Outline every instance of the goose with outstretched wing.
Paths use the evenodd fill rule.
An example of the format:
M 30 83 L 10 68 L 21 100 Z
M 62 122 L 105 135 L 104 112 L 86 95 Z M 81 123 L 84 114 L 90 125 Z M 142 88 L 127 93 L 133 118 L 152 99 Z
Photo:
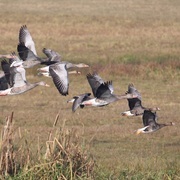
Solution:
M 113 93 L 114 89 L 111 81 L 104 82 L 102 78 L 96 73 L 90 74 L 90 73 L 86 76 L 93 93 L 94 97 L 93 98 L 89 97 L 91 93 L 87 93 L 83 94 L 84 95 L 78 96 L 74 96 L 77 97 L 72 99 L 67 102 L 73 102 L 73 106 L 77 100 L 79 105 L 78 107 L 91 106 L 101 107 L 109 104 L 116 101 L 123 99 L 130 98 L 134 98 L 138 96 L 131 94 L 127 93 L 119 96 L 114 94 Z M 88 94 L 88 98 L 82 98 L 86 95 L 85 97 L 87 97 L 87 94 Z
M 41 58 L 37 56 L 36 47 L 35 49 L 35 44 L 31 35 L 26 25 L 24 25 L 20 28 L 19 33 L 19 43 L 17 47 L 17 49 L 19 56 L 24 62 L 24 67 L 26 68 L 30 68 L 36 65 L 41 64 L 49 65 L 61 61 L 61 56 L 56 52 L 50 49 L 43 48 L 43 53 L 48 57 L 44 58 Z
M 145 133 L 151 133 L 156 131 L 166 126 L 170 126 L 175 125 L 173 122 L 160 124 L 161 123 L 157 123 L 157 113 L 150 110 L 144 110 L 143 116 L 142 118 L 144 127 L 137 130 L 136 133 L 136 134 Z
M 129 110 L 121 113 L 123 117 L 124 116 L 138 116 L 143 114 L 146 109 L 152 110 L 156 111 L 161 109 L 157 107 L 149 108 L 147 108 L 142 105 L 142 98 L 140 93 L 139 92 L 132 83 L 128 85 L 128 89 L 127 93 L 133 94 L 137 96 L 138 97 L 134 98 L 127 99 L 128 101 Z
M 21 94 L 26 92 L 36 87 L 37 86 L 41 85 L 42 86 L 50 86 L 43 82 L 43 81 L 35 83 L 31 83 L 27 82 L 26 77 L 26 72 L 23 66 L 23 61 L 20 61 L 12 58 L 9 64 L 5 59 L 3 64 L 2 62 L 1 64 L 3 69 L 5 65 L 7 66 L 8 64 L 9 68 L 9 71 L 7 72 L 9 79 L 6 80 L 10 82 L 9 83 L 10 87 L 4 90 L 1 90 L 0 92 L 0 96 L 13 95 Z
M 69 89 L 69 74 L 68 69 L 75 68 L 90 67 L 87 65 L 82 63 L 78 64 L 75 64 L 64 61 L 62 61 L 43 68 L 38 69 L 40 72 L 44 72 L 49 73 L 53 80 L 54 84 L 61 95 L 65 96 L 68 95 Z

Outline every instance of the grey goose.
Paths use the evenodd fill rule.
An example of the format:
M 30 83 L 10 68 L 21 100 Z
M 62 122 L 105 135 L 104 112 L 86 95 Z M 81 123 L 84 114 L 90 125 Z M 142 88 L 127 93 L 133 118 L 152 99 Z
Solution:
M 155 112 L 154 112 L 150 110 L 144 110 L 143 116 L 142 118 L 144 127 L 137 130 L 136 133 L 136 134 L 145 133 L 151 133 L 156 131 L 164 127 L 169 126 L 176 125 L 173 122 L 160 124 L 161 123 L 157 123 L 157 118 L 158 118 L 155 110 Z
M 140 93 L 139 92 L 132 83 L 128 85 L 128 89 L 127 93 L 133 94 L 137 96 L 138 97 L 131 99 L 133 98 L 128 99 L 130 98 L 127 98 L 128 102 L 129 110 L 121 113 L 123 117 L 124 116 L 138 116 L 143 114 L 144 112 L 144 110 L 150 110 L 157 111 L 161 109 L 157 107 L 149 108 L 147 108 L 142 105 L 142 98 Z
M 9 73 L 9 80 L 7 77 L 7 82 L 9 82 L 9 88 L 0 91 L 0 96 L 13 95 L 21 94 L 26 92 L 40 85 L 43 86 L 50 86 L 43 82 L 43 81 L 35 83 L 31 83 L 27 82 L 26 77 L 26 72 L 23 66 L 23 61 L 19 60 L 11 59 L 11 61 L 9 64 L 5 59 L 1 64 L 3 69 L 3 66 L 9 66 L 9 72 L 6 72 L 7 74 Z
M 129 98 L 133 98 L 137 97 L 136 95 L 127 93 L 122 95 L 117 95 L 113 94 L 114 89 L 111 81 L 104 82 L 104 80 L 96 73 L 90 74 L 90 73 L 86 75 L 88 81 L 91 88 L 92 92 L 94 96 L 93 99 L 91 96 L 90 98 L 90 93 L 86 93 L 81 95 L 76 96 L 71 100 L 67 101 L 69 102 L 73 102 L 73 106 L 72 108 L 73 112 L 78 108 L 73 109 L 73 107 L 77 107 L 91 106 L 100 107 L 105 106 L 116 101 L 123 99 Z M 76 106 L 75 105 L 76 103 Z M 77 105 L 78 103 L 78 106 Z
M 24 25 L 20 28 L 19 33 L 19 43 L 17 47 L 17 49 L 19 56 L 24 62 L 24 67 L 26 68 L 30 68 L 36 65 L 41 64 L 49 65 L 57 62 L 61 60 L 61 58 L 60 54 L 50 49 L 44 48 L 43 47 L 43 52 L 46 56 L 46 58 L 41 58 L 37 56 L 36 47 L 35 49 L 35 44 L 31 35 L 26 25 Z

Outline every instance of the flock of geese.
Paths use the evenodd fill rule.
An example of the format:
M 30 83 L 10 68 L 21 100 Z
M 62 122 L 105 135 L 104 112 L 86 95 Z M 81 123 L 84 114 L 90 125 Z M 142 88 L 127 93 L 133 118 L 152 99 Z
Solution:
M 43 81 L 32 83 L 28 82 L 26 78 L 26 68 L 31 68 L 40 64 L 44 66 L 37 69 L 39 75 L 40 74 L 49 77 L 51 77 L 54 84 L 60 94 L 64 96 L 68 95 L 69 85 L 69 74 L 78 73 L 80 72 L 72 69 L 85 68 L 90 66 L 83 63 L 75 64 L 66 61 L 62 61 L 61 55 L 58 53 L 50 49 L 43 48 L 43 52 L 46 56 L 46 58 L 40 58 L 37 54 L 35 44 L 29 31 L 26 25 L 23 25 L 19 31 L 19 42 L 17 46 L 18 56 L 13 52 L 12 54 L 4 55 L 0 55 L 1 61 L 1 65 L 2 71 L 0 71 L 0 96 L 13 95 L 21 94 L 26 92 L 38 86 L 50 86 Z M 136 132 L 137 134 L 144 133 L 148 133 L 156 131 L 166 126 L 171 126 L 175 124 L 171 122 L 172 123 L 161 124 L 157 123 L 157 116 L 156 111 L 161 110 L 158 108 L 147 108 L 142 105 L 141 99 L 141 95 L 138 91 L 133 84 L 129 84 L 127 92 L 121 95 L 115 95 L 113 86 L 111 81 L 104 81 L 97 73 L 89 74 L 85 75 L 87 79 L 92 91 L 93 97 L 91 97 L 91 93 L 86 93 L 75 96 L 67 102 L 72 102 L 72 111 L 75 112 L 79 107 L 83 108 L 86 106 L 90 106 L 101 107 L 122 99 L 127 99 L 129 107 L 129 111 L 122 112 L 122 116 L 142 116 L 143 123 L 144 127 L 137 130 Z

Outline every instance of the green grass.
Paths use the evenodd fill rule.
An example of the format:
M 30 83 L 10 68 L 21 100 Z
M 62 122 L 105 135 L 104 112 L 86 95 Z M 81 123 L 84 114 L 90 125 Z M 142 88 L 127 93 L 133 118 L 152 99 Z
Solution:
M 82 75 L 70 75 L 70 83 L 69 96 L 65 97 L 60 95 L 54 86 L 51 79 L 36 76 L 36 68 L 27 70 L 27 79 L 31 82 L 43 80 L 50 84 L 50 88 L 39 87 L 22 95 L 7 97 L 1 97 L 0 114 L 0 124 L 3 125 L 5 117 L 14 110 L 15 127 L 20 127 L 21 134 L 27 138 L 30 147 L 36 151 L 38 139 L 43 152 L 46 148 L 44 143 L 47 139 L 47 135 L 52 129 L 52 125 L 57 114 L 60 114 L 61 123 L 65 120 L 67 128 L 76 130 L 78 134 L 90 147 L 89 153 L 93 155 L 97 165 L 96 172 L 96 179 L 176 179 L 180 178 L 179 165 L 180 160 L 179 151 L 180 147 L 179 138 L 180 78 L 180 55 L 179 51 L 180 43 L 180 2 L 176 0 L 153 1 L 149 2 L 142 0 L 135 1 L 131 0 L 125 1 L 79 1 L 75 0 L 63 1 L 42 1 L 0 0 L 0 8 L 1 46 L 0 54 L 7 54 L 16 50 L 19 29 L 22 25 L 26 24 L 34 39 L 39 57 L 43 57 L 42 48 L 50 48 L 60 53 L 64 59 L 73 62 L 83 62 L 88 64 L 92 67 L 82 71 Z M 125 92 L 129 83 L 133 82 L 142 95 L 144 106 L 151 107 L 158 106 L 162 110 L 158 112 L 159 122 L 175 122 L 175 126 L 165 128 L 153 134 L 135 136 L 133 131 L 142 126 L 141 117 L 127 118 L 123 117 L 119 114 L 128 109 L 127 101 L 123 100 L 102 108 L 92 108 L 78 109 L 76 113 L 71 113 L 71 105 L 65 102 L 75 95 L 91 91 L 85 76 L 87 72 L 97 71 L 105 80 L 113 80 L 116 94 L 121 94 Z M 57 123 L 58 127 L 62 125 Z

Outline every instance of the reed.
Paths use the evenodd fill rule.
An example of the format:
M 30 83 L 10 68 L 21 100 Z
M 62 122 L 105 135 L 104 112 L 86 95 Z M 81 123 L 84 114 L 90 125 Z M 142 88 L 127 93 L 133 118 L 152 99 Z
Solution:
M 54 122 L 53 127 L 49 133 L 48 131 L 48 139 L 44 142 L 46 149 L 42 150 L 39 145 L 35 155 L 33 155 L 34 149 L 33 150 L 29 147 L 29 143 L 27 139 L 24 139 L 24 146 L 20 143 L 19 138 L 23 138 L 21 133 L 19 130 L 19 137 L 17 138 L 17 133 L 13 125 L 13 113 L 6 118 L 6 123 L 3 128 L 2 131 L 0 151 L 0 175 L 1 179 L 11 178 L 18 179 L 69 179 L 92 179 L 94 176 L 94 169 L 95 163 L 92 157 L 89 152 L 87 145 L 83 143 L 82 138 L 78 137 L 76 132 L 67 128 L 63 120 L 62 125 L 59 129 L 55 128 L 59 116 L 58 114 Z

